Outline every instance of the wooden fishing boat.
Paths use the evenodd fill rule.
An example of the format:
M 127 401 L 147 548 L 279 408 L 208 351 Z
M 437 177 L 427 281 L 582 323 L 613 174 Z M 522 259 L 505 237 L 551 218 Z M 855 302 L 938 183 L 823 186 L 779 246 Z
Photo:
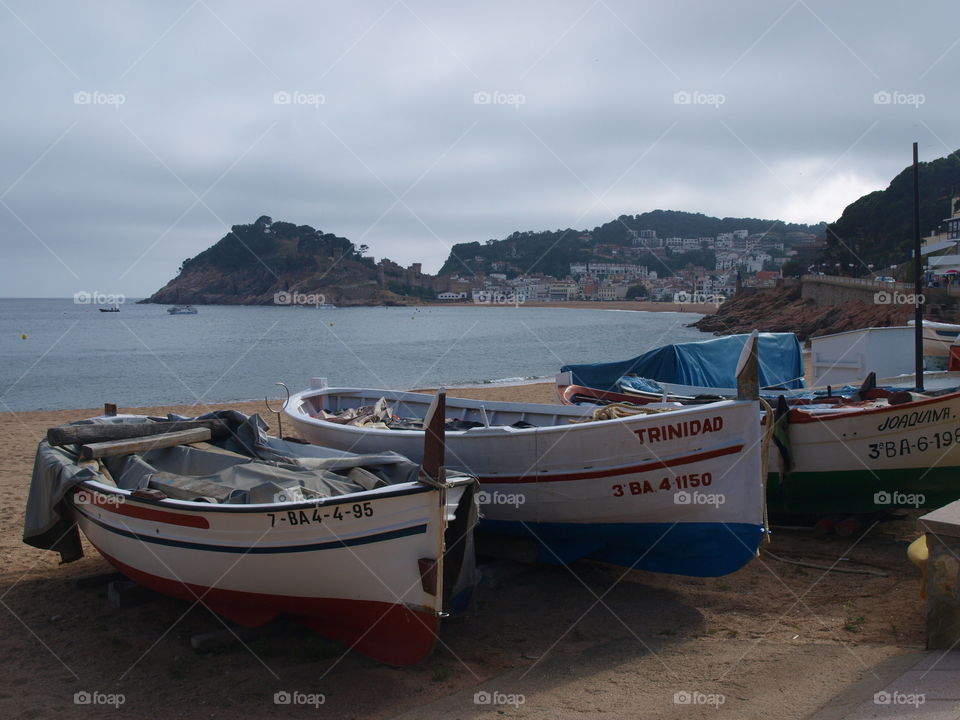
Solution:
M 913 337 L 915 326 L 867 328 L 811 338 L 811 358 L 814 387 L 805 387 L 803 353 L 793 333 L 759 333 L 761 396 L 773 400 L 782 395 L 792 404 L 829 401 L 832 395 L 854 395 L 872 372 L 876 377 L 875 386 L 893 389 L 915 389 Z M 629 395 L 637 403 L 667 400 L 688 404 L 736 396 L 734 372 L 739 352 L 747 335 L 741 334 L 694 342 L 666 345 L 630 359 L 610 362 L 564 365 L 556 377 L 557 393 L 562 403 L 574 397 L 603 399 Z M 922 377 L 925 389 L 941 391 L 960 389 L 960 373 L 928 370 Z M 926 356 L 928 363 L 935 361 L 946 370 L 945 355 L 940 360 Z M 952 327 L 942 323 L 930 323 L 938 333 L 937 326 Z
M 939 507 L 960 498 L 960 392 L 924 395 L 878 387 L 856 391 L 854 398 L 835 395 L 792 397 L 787 393 L 778 410 L 776 442 L 769 445 L 767 495 L 769 512 L 824 516 L 874 513 L 895 507 Z M 571 385 L 564 388 L 560 397 L 567 403 L 597 406 L 653 402 L 656 398 Z M 687 403 L 704 402 L 703 398 L 675 398 Z M 956 378 L 944 378 L 944 382 L 956 386 Z
M 915 508 L 920 507 L 937 508 L 960 498 L 960 391 L 932 397 L 894 391 L 886 396 L 861 401 L 794 406 L 785 414 L 781 412 L 780 445 L 771 445 L 768 484 L 768 499 L 770 511 L 820 515 L 873 513 L 897 507 Z
M 139 416 L 99 417 L 83 425 L 65 426 L 68 444 L 56 446 L 45 440 L 39 444 L 23 539 L 32 545 L 60 551 L 66 562 L 83 555 L 76 527 L 109 562 L 131 580 L 169 596 L 200 603 L 240 625 L 255 626 L 284 614 L 379 661 L 404 666 L 425 658 L 434 646 L 440 616 L 469 591 L 472 578 L 472 526 L 476 518 L 473 477 L 426 471 L 395 453 L 352 454 L 268 437 L 258 416 L 247 418 L 237 413 L 216 413 L 214 422 L 227 423 L 226 437 L 211 443 L 172 444 L 185 439 L 170 436 L 193 429 L 125 441 L 82 444 L 107 432 L 129 436 L 131 426 L 152 431 L 160 424 Z M 124 445 L 119 456 L 101 456 L 98 447 Z
M 595 419 L 594 408 L 452 399 L 447 401 L 447 418 L 456 418 L 455 429 L 446 430 L 447 467 L 477 475 L 480 483 L 481 530 L 534 539 L 540 547 L 539 560 L 556 563 L 589 557 L 633 568 L 697 576 L 717 576 L 736 571 L 754 557 L 765 532 L 761 429 L 758 402 L 733 400 L 692 407 L 670 408 L 670 412 Z M 363 453 L 373 448 L 389 448 L 417 459 L 424 435 L 417 425 L 431 403 L 431 395 L 376 389 L 319 387 L 292 395 L 284 410 L 302 436 L 314 443 Z M 411 419 L 392 429 L 386 424 L 343 424 L 341 416 L 381 402 L 379 417 Z

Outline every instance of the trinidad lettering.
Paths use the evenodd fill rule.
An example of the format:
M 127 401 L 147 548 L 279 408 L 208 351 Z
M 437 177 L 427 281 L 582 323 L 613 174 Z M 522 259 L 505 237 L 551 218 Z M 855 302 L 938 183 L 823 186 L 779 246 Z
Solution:
M 913 427 L 917 425 L 950 419 L 950 407 L 945 407 L 937 410 L 932 409 L 912 412 L 905 415 L 892 415 L 887 417 L 878 427 L 878 431 L 893 430 Z
M 638 429 L 634 431 L 641 443 L 650 443 L 683 438 L 710 432 L 715 432 L 721 430 L 723 426 L 723 419 L 720 415 L 713 418 L 696 419 L 673 424 Z

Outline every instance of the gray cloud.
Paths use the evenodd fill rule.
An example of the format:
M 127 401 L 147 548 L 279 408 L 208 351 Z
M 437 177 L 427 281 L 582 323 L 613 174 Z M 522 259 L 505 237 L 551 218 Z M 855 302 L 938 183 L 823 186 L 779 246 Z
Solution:
M 960 146 L 954 122 L 959 106 L 952 78 L 960 52 L 951 4 L 934 2 L 908 7 L 879 7 L 873 3 L 781 2 L 697 3 L 569 2 L 456 4 L 415 1 L 326 7 L 302 4 L 249 7 L 213 1 L 152 6 L 10 2 L 0 9 L 0 88 L 5 99 L 0 135 L 5 162 L 0 170 L 0 239 L 5 261 L 0 267 L 0 295 L 64 296 L 82 288 L 147 295 L 174 275 L 180 262 L 220 239 L 229 224 L 250 222 L 261 214 L 321 228 L 367 244 L 374 255 L 437 270 L 452 243 L 506 236 L 515 229 L 590 228 L 617 215 L 661 208 L 805 221 L 832 220 L 863 192 L 883 187 L 909 160 L 909 143 L 918 139 L 924 160 L 942 156 Z

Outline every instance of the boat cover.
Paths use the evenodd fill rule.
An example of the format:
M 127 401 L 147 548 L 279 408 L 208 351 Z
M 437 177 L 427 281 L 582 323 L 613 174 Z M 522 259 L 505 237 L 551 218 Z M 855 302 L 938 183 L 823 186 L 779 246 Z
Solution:
M 573 384 L 608 391 L 616 391 L 620 386 L 621 377 L 630 389 L 658 392 L 659 388 L 654 383 L 669 383 L 708 388 L 736 388 L 735 371 L 740 354 L 749 334 L 738 334 L 697 342 L 668 345 L 650 351 L 628 360 L 617 362 L 568 365 L 561 368 L 562 372 L 571 371 Z M 777 387 L 785 389 L 804 388 L 804 375 L 802 350 L 794 333 L 759 333 L 760 387 Z
M 247 416 L 235 411 L 218 411 L 194 419 L 221 419 L 231 428 L 227 439 L 210 442 L 229 454 L 183 446 L 154 450 L 141 454 L 106 459 L 105 464 L 117 486 L 129 490 L 148 487 L 162 489 L 170 497 L 208 502 L 278 502 L 277 495 L 293 489 L 287 500 L 335 496 L 372 489 L 377 486 L 417 481 L 419 467 L 394 451 L 364 455 L 283 440 L 266 435 L 267 424 L 257 415 Z M 24 542 L 36 547 L 60 552 L 64 563 L 83 556 L 76 525 L 69 522 L 63 498 L 72 487 L 87 480 L 113 484 L 98 468 L 98 463 L 79 464 L 75 446 L 55 447 L 42 440 L 38 448 L 25 515 Z M 88 419 L 81 423 L 139 423 L 162 419 L 143 416 L 119 416 Z M 172 415 L 167 419 L 189 419 Z

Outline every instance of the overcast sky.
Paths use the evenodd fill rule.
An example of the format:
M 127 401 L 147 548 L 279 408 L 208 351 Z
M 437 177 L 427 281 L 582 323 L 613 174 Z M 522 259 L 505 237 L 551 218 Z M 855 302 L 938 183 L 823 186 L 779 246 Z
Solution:
M 454 243 L 503 237 L 517 229 L 590 228 L 615 217 L 659 208 L 805 222 L 832 221 L 862 193 L 883 188 L 910 160 L 910 142 L 919 141 L 924 161 L 960 148 L 960 32 L 955 3 L 797 2 L 517 2 L 230 3 L 210 0 L 146 3 L 1 1 L 0 6 L 0 144 L 0 296 L 68 296 L 83 290 L 144 296 L 174 277 L 180 263 L 220 239 L 231 224 L 250 223 L 262 214 L 342 235 L 402 264 L 418 261 L 435 273 Z

